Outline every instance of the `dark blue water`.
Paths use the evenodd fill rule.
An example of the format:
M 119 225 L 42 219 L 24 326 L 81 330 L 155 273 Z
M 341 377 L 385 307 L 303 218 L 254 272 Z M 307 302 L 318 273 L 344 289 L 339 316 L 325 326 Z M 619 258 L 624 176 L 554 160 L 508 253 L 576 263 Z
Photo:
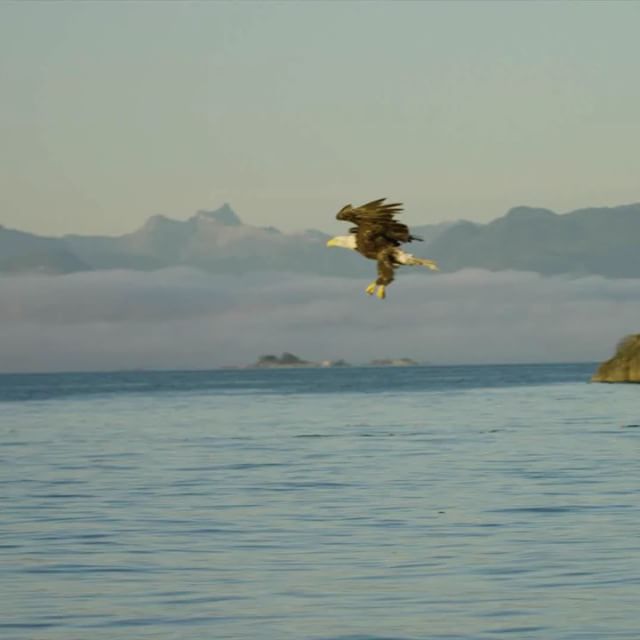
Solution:
M 0 376 L 0 636 L 1 640 L 168 639 L 328 639 L 505 638 L 568 639 L 637 638 L 640 627 L 640 477 L 640 405 L 637 386 L 588 384 L 594 365 L 249 370 Z
M 190 393 L 240 393 L 263 394 L 335 393 L 350 392 L 360 393 L 437 391 L 503 387 L 534 384 L 587 381 L 595 370 L 596 363 L 568 364 L 500 365 L 405 367 L 362 367 L 317 369 L 313 368 L 249 369 L 237 369 L 202 371 L 170 371 L 42 374 L 0 374 L 0 401 L 51 399 L 59 397 L 108 394 L 185 392 Z

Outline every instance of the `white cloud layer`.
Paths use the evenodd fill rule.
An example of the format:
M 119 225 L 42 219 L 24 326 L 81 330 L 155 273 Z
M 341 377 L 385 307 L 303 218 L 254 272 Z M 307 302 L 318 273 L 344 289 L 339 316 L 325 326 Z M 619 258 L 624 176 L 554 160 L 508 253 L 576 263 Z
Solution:
M 98 370 L 128 368 L 203 368 L 254 362 L 260 354 L 288 351 L 312 360 L 343 358 L 355 363 L 377 358 L 406 356 L 435 363 L 546 362 L 602 360 L 610 356 L 619 337 L 640 330 L 640 280 L 609 280 L 599 277 L 580 278 L 544 277 L 531 273 L 467 270 L 455 273 L 432 275 L 422 272 L 401 271 L 384 302 L 364 295 L 365 280 L 273 274 L 250 274 L 239 276 L 212 276 L 185 268 L 148 273 L 121 271 L 84 273 L 65 276 L 24 276 L 0 277 L 0 371 Z

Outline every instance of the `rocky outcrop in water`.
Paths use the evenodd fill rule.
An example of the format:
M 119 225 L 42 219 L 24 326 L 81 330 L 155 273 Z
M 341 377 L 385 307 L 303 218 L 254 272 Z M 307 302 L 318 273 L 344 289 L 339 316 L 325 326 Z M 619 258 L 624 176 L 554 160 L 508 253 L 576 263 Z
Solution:
M 640 383 L 640 334 L 632 334 L 624 338 L 618 343 L 615 355 L 610 359 L 600 365 L 598 369 L 592 378 L 592 382 L 605 382 L 609 383 L 620 382 L 631 382 Z

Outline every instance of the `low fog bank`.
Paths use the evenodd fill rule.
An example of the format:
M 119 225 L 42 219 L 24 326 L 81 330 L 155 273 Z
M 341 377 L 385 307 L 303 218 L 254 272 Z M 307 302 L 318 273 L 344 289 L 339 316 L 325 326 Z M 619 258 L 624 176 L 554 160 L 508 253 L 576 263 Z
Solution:
M 374 358 L 407 357 L 436 364 L 463 363 L 594 361 L 609 358 L 619 337 L 640 330 L 640 280 L 609 280 L 599 277 L 573 279 L 518 272 L 491 272 L 471 270 L 435 275 L 421 271 L 401 271 L 384 302 L 363 294 L 368 280 L 275 274 L 215 276 L 188 269 L 173 269 L 149 273 L 122 271 L 81 273 L 64 276 L 17 276 L 0 278 L 0 372 L 128 369 L 133 368 L 203 368 L 252 363 L 261 354 L 289 351 L 310 360 L 343 358 L 357 364 Z

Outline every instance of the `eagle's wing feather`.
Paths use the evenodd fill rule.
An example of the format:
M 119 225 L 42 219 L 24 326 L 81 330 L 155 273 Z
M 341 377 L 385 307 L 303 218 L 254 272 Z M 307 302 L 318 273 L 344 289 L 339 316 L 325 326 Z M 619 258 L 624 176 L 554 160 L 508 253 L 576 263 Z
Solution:
M 385 203 L 386 198 L 381 198 L 364 204 L 358 207 L 354 207 L 349 204 L 342 208 L 336 216 L 337 219 L 352 222 L 358 226 L 349 230 L 352 234 L 362 231 L 366 228 L 368 236 L 376 235 L 395 244 L 404 243 L 422 239 L 411 235 L 409 228 L 404 224 L 394 219 L 394 215 L 403 212 L 402 203 Z

